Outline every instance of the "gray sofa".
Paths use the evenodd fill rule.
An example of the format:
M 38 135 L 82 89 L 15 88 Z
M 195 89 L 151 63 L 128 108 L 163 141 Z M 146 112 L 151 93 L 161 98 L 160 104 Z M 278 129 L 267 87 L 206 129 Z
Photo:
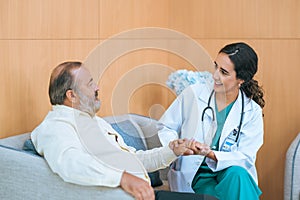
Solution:
M 24 199 L 38 200 L 41 199 L 49 199 L 53 200 L 58 199 L 70 199 L 74 200 L 89 199 L 110 199 L 117 199 L 128 200 L 134 199 L 120 188 L 82 186 L 65 182 L 57 175 L 52 172 L 46 162 L 43 158 L 35 154 L 29 149 L 24 148 L 24 144 L 30 137 L 30 133 L 23 134 L 6 138 L 0 140 L 0 199 L 15 199 L 13 200 Z M 113 125 L 114 128 L 128 135 L 123 136 L 126 142 L 127 137 L 129 141 L 138 147 L 144 144 L 143 148 L 150 149 L 161 145 L 156 134 L 156 121 L 142 116 L 131 114 L 112 117 L 105 117 L 104 119 Z M 152 174 L 151 179 L 159 179 L 153 182 L 163 179 L 164 184 L 166 184 L 166 170 L 165 170 Z M 168 189 L 167 184 L 155 188 L 158 189 Z M 160 172 L 161 177 L 158 177 Z
M 284 200 L 299 200 L 300 198 L 300 132 L 298 135 L 293 141 L 289 147 L 287 152 L 286 155 L 285 174 L 284 185 Z

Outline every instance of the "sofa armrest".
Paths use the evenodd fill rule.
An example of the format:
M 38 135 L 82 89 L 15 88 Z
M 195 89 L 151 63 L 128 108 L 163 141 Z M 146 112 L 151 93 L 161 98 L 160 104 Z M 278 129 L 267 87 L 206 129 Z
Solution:
M 63 199 L 67 200 L 96 199 L 114 199 L 131 200 L 134 198 L 119 188 L 97 187 L 86 186 L 82 186 L 65 182 L 57 175 L 52 172 L 45 160 L 41 157 L 31 155 L 23 152 L 17 151 L 2 147 L 0 147 L 0 190 L 0 199 L 12 199 L 16 200 L 20 199 L 33 199 L 31 200 L 50 199 L 54 200 Z
M 300 178 L 299 180 L 300 174 L 300 132 L 298 135 L 293 141 L 289 147 L 287 152 L 286 155 L 285 172 L 284 187 L 284 199 L 287 200 L 296 200 L 300 199 Z
M 28 132 L 29 133 L 24 133 L 19 135 L 11 136 L 6 138 L 0 139 L 0 145 L 8 146 L 14 148 L 18 149 L 22 149 L 25 141 L 30 138 L 30 133 Z

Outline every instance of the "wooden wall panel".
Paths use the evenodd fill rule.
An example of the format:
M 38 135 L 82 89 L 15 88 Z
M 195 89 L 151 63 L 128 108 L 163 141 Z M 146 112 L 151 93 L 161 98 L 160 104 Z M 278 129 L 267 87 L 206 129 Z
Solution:
M 44 1 L 36 0 L 0 0 L 0 22 L 1 26 L 0 33 L 0 38 L 4 39 L 59 39 L 69 39 L 74 38 L 78 39 L 89 38 L 96 39 L 98 36 L 98 13 L 98 0 L 91 0 L 87 1 L 77 0 L 66 0 L 62 1 L 58 0 L 48 0 Z
M 143 86 L 141 83 L 144 82 L 143 84 L 148 84 L 148 82 L 155 81 L 155 79 L 166 80 L 169 73 L 164 73 L 162 74 L 160 69 L 166 70 L 164 66 L 168 66 L 168 53 L 163 51 L 151 49 L 143 49 L 145 50 L 134 51 L 122 56 L 110 65 L 105 72 L 101 78 L 99 83 L 100 91 L 100 96 L 102 100 L 102 106 L 99 115 L 104 116 L 114 114 L 124 114 L 124 112 L 135 112 L 139 114 L 144 113 L 144 109 L 138 111 L 139 109 L 130 110 L 129 106 L 130 96 L 126 99 L 127 95 L 120 98 L 121 109 L 115 108 L 112 102 L 113 98 L 118 98 L 118 87 L 122 87 L 122 85 L 125 85 L 131 89 L 138 89 Z M 167 69 L 169 72 L 175 69 Z M 147 91 L 144 91 L 143 94 L 147 93 Z M 141 77 L 144 81 L 140 81 Z M 151 67 L 157 67 L 154 69 Z
M 216 39 L 220 38 L 225 39 L 229 38 L 233 39 L 238 38 L 279 38 L 300 37 L 300 18 L 299 14 L 300 2 L 297 0 L 289 0 L 283 2 L 279 0 L 271 0 L 261 1 L 257 0 L 253 1 L 242 0 L 222 1 L 215 0 L 211 1 L 201 0 L 189 0 L 185 1 L 179 0 L 175 0 L 170 2 L 170 7 L 169 11 L 170 15 L 169 24 L 169 28 L 177 30 L 186 34 L 194 38 L 211 38 Z
M 141 50 L 132 52 L 121 57 L 109 66 L 99 81 L 100 93 L 100 97 L 102 101 L 102 106 L 98 114 L 102 116 L 123 114 L 128 113 L 133 113 L 150 116 L 150 112 L 157 120 L 161 115 L 161 109 L 159 109 L 156 114 L 154 107 L 152 110 L 152 105 L 158 108 L 160 104 L 165 110 L 174 99 L 174 92 L 167 88 L 166 83 L 169 75 L 176 70 L 181 69 L 196 70 L 190 64 L 181 58 L 169 52 L 158 50 L 143 49 Z M 114 99 L 120 97 L 117 101 L 119 105 L 114 104 Z M 120 91 L 122 91 L 123 97 L 116 94 Z M 127 90 L 131 93 L 127 96 L 125 90 Z M 119 87 L 126 87 L 120 90 Z M 117 108 L 121 105 L 120 109 Z M 175 63 L 174 65 L 169 63 Z
M 132 29 L 138 28 L 149 27 L 157 27 L 168 28 L 169 18 L 169 4 L 170 0 L 162 0 L 158 1 L 148 0 L 116 0 L 112 1 L 106 0 L 100 0 L 100 15 L 101 13 L 100 22 L 100 38 L 102 39 L 110 37 L 118 33 Z
M 129 100 L 129 109 L 131 113 L 137 113 L 142 115 L 151 117 L 153 119 L 159 119 L 170 105 L 170 103 L 174 101 L 176 97 L 175 93 L 168 88 L 158 84 L 149 84 L 143 86 L 139 88 L 134 92 Z

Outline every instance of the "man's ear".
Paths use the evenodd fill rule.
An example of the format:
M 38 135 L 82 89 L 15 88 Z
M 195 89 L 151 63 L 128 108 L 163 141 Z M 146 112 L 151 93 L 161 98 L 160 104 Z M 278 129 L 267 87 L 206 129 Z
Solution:
M 74 103 L 75 102 L 76 94 L 72 91 L 74 90 L 67 90 L 66 93 L 66 97 L 69 102 L 73 102 Z

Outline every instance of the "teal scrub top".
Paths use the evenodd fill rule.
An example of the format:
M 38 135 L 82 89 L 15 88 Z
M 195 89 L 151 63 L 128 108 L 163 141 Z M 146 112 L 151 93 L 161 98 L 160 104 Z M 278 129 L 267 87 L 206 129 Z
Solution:
M 214 150 L 218 150 L 219 148 L 219 142 L 221 134 L 222 131 L 227 117 L 235 101 L 229 104 L 229 105 L 219 112 L 216 103 L 215 106 L 216 110 L 217 128 L 216 132 L 211 145 L 211 149 Z M 215 176 L 211 170 L 207 165 L 204 159 L 197 173 L 196 174 L 194 179 L 197 177 L 213 177 Z M 201 172 L 201 176 L 200 174 Z

